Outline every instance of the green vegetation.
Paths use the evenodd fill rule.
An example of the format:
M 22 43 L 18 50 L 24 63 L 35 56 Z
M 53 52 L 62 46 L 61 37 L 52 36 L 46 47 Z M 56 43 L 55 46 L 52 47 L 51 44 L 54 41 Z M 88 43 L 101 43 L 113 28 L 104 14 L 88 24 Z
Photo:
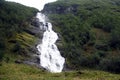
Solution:
M 85 67 L 97 69 L 110 71 L 111 72 L 120 73 L 120 1 L 118 0 L 58 0 L 57 2 L 46 4 L 45 8 L 44 8 L 43 12 L 48 15 L 55 28 L 56 32 L 60 33 L 61 37 L 61 44 L 63 44 L 64 45 L 59 45 L 59 48 L 63 56 L 66 58 L 67 66 L 74 69 L 81 69 L 81 67 Z
M 4 61 L 2 66 L 0 66 L 0 80 L 119 80 L 120 78 L 120 76 L 117 74 L 113 74 L 106 72 L 94 70 L 84 69 L 86 70 L 76 71 L 72 71 L 59 73 L 55 73 L 53 74 L 40 69 L 36 68 L 35 67 L 22 64 L 6 63 L 5 64 Z
M 35 36 L 28 33 L 26 31 L 30 26 L 32 18 L 35 16 L 38 10 L 33 8 L 27 7 L 17 3 L 9 2 L 2 0 L 0 0 L 0 63 L 3 59 L 4 60 L 8 61 L 12 59 L 13 57 L 9 56 L 12 55 L 13 55 L 15 56 L 14 58 L 17 58 L 17 56 L 14 55 L 18 55 L 23 55 L 24 57 L 29 53 L 29 49 L 35 42 L 36 38 Z
M 29 31 L 29 29 L 34 27 L 31 25 L 31 20 L 35 15 L 38 10 L 37 10 L 33 8 L 27 7 L 20 4 L 11 2 L 7 2 L 3 0 L 0 0 L 0 80 L 120 80 L 120 75 L 102 71 L 98 71 L 100 70 L 104 70 L 116 73 L 120 73 L 120 9 L 120 1 L 118 0 L 63 0 L 58 0 L 57 2 L 53 3 L 46 4 L 46 5 L 43 11 L 44 13 L 49 14 L 48 16 L 53 24 L 56 31 L 56 32 L 60 33 L 60 37 L 61 37 L 58 44 L 60 50 L 62 54 L 66 59 L 66 64 L 67 68 L 69 68 L 74 71 L 72 71 L 57 73 L 53 74 L 41 69 L 39 69 L 33 66 L 29 66 L 24 64 L 16 64 L 15 61 L 18 60 L 24 60 L 24 58 L 29 58 L 28 54 L 32 52 L 30 52 L 32 45 L 36 42 L 37 38 L 37 35 L 31 34 L 33 33 Z

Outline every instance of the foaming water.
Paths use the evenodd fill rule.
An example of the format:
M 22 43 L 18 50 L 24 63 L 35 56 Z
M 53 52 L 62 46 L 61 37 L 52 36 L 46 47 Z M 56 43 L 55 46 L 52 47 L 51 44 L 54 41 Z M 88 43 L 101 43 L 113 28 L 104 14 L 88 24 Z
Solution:
M 37 46 L 37 48 L 39 52 L 40 56 L 39 54 L 40 62 L 40 66 L 41 66 L 47 70 L 53 73 L 56 73 L 61 72 L 64 66 L 65 60 L 61 55 L 56 45 L 55 44 L 58 38 L 58 37 L 57 33 L 52 30 L 52 24 L 50 22 L 46 22 L 46 18 L 44 14 L 39 13 L 37 14 L 37 18 L 38 18 L 41 23 L 42 21 L 42 25 L 40 25 L 41 30 L 42 29 L 45 29 L 44 35 L 43 33 L 42 43 Z
M 44 31 L 45 31 L 43 35 L 42 43 L 40 44 L 38 44 L 37 48 L 39 52 L 40 63 L 40 67 L 41 66 L 47 70 L 54 73 L 61 72 L 64 66 L 65 60 L 60 54 L 60 53 L 56 45 L 55 44 L 55 43 L 58 38 L 57 33 L 55 33 L 52 29 L 52 25 L 51 23 L 46 21 L 46 16 L 44 14 L 39 13 L 37 14 L 37 18 L 38 18 L 41 25 L 40 24 L 40 29 Z M 24 5 L 32 7 L 39 9 L 39 11 L 41 11 L 46 3 L 57 1 L 58 0 L 39 0 L 41 1 L 37 0 L 5 0 L 7 1 L 11 1 L 23 4 Z

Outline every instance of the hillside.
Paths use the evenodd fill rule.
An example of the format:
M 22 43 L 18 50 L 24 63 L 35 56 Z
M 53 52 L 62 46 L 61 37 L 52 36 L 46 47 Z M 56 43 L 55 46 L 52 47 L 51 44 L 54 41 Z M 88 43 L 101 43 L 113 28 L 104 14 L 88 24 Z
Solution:
M 69 68 L 80 70 L 83 66 L 84 67 L 95 69 L 104 70 L 117 73 L 120 73 L 120 1 L 118 0 L 58 0 L 57 2 L 46 4 L 42 12 L 46 14 L 49 18 L 50 20 L 53 24 L 54 25 L 54 29 L 59 33 L 60 37 L 60 39 L 58 45 L 60 50 L 62 54 L 66 59 L 66 67 Z
M 64 71 L 61 73 L 50 73 L 44 70 L 31 65 L 23 64 L 22 61 L 29 60 L 31 56 L 30 55 L 36 54 L 36 52 L 34 48 L 36 44 L 37 41 L 42 37 L 41 35 L 42 33 L 38 31 L 39 27 L 38 28 L 39 25 L 36 20 L 35 16 L 38 11 L 37 9 L 25 6 L 17 3 L 11 2 L 7 2 L 3 0 L 0 0 L 0 80 L 120 80 L 120 74 L 113 74 L 116 73 L 120 73 L 120 50 L 119 52 L 120 46 L 120 10 L 120 1 L 118 0 L 96 0 L 82 0 L 59 0 L 56 2 L 47 4 L 42 12 L 43 12 L 48 16 L 50 20 L 53 24 L 54 28 L 55 31 L 58 32 L 60 38 L 59 39 L 57 43 L 62 54 L 66 59 L 66 63 L 65 66 L 68 70 L 69 71 Z M 102 70 L 106 70 L 106 71 L 102 71 Z M 105 72 L 107 71 L 111 71 L 109 72 Z M 115 72 L 113 73 L 109 73 L 111 72 Z
M 0 0 L 0 62 L 4 61 L 7 62 L 16 61 L 14 60 L 18 59 L 22 58 L 23 60 L 23 57 L 28 57 L 28 53 L 29 54 L 31 53 L 30 49 L 32 48 L 36 41 L 38 37 L 34 36 L 37 34 L 32 34 L 31 30 L 29 29 L 34 28 L 35 28 L 32 24 L 33 19 L 38 11 L 37 9 L 28 7 L 22 5 L 17 3 L 9 2 L 2 0 Z

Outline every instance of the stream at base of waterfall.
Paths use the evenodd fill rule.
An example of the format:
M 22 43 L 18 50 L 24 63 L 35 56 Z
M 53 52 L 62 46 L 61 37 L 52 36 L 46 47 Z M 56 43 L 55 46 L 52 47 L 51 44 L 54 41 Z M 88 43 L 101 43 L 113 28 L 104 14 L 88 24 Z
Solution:
M 40 67 L 41 66 L 50 72 L 54 73 L 58 73 L 63 71 L 62 70 L 64 66 L 65 61 L 64 57 L 62 57 L 55 43 L 56 43 L 56 42 L 58 38 L 58 37 L 57 33 L 52 30 L 52 25 L 51 23 L 46 21 L 46 17 L 45 15 L 41 13 L 37 13 L 37 19 L 38 17 L 40 24 L 41 22 L 40 27 L 41 28 L 39 29 L 44 30 L 42 41 L 41 43 L 37 45 L 37 48 L 39 52 L 40 63 Z

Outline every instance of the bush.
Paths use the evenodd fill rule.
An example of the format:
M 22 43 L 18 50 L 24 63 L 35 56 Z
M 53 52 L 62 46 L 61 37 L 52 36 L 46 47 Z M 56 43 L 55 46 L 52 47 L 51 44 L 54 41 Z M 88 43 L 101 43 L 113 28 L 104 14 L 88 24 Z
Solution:
M 0 38 L 1 42 L 0 40 L 0 61 L 1 61 L 4 55 L 5 45 L 4 40 L 3 42 Z
M 115 48 L 120 48 L 120 27 L 116 27 L 112 32 L 111 34 L 111 38 L 109 42 L 110 46 L 110 47 Z
M 1 62 L 4 55 L 4 51 L 2 50 L 0 50 L 0 62 Z
M 70 0 L 68 1 L 62 0 L 61 3 L 58 1 L 54 3 L 49 3 L 49 4 L 45 6 L 44 10 L 46 14 L 48 13 L 49 18 L 52 22 L 55 27 L 56 31 L 62 35 L 62 38 L 61 43 L 63 43 L 62 50 L 62 56 L 63 54 L 66 59 L 67 57 L 67 62 L 77 68 L 81 66 L 89 67 L 94 68 L 98 67 L 101 61 L 101 60 L 105 59 L 105 58 L 110 55 L 111 57 L 112 55 L 106 53 L 113 51 L 109 51 L 113 48 L 120 48 L 120 28 L 119 7 L 118 3 L 120 2 L 117 0 L 112 1 L 110 0 L 97 0 L 99 1 L 93 0 L 87 0 L 89 1 L 81 0 L 74 0 L 76 1 Z M 69 12 L 64 13 L 65 10 L 69 10 Z M 73 7 L 74 4 L 77 7 Z M 70 9 L 73 8 L 72 10 Z M 71 11 L 74 10 L 76 11 Z
M 19 53 L 22 51 L 20 50 L 24 51 L 23 50 L 22 48 L 21 50 L 21 45 L 23 44 L 19 43 L 21 44 L 15 44 L 14 42 L 12 43 L 8 42 L 11 40 L 16 40 L 16 36 L 17 38 L 16 34 L 23 32 L 26 28 L 27 27 L 28 29 L 29 25 L 27 24 L 25 26 L 25 23 L 31 23 L 30 22 L 33 16 L 35 16 L 38 10 L 34 8 L 32 8 L 22 5 L 18 3 L 10 2 L 4 0 L 0 0 L 0 59 L 1 61 L 5 53 L 3 52 L 6 52 L 6 54 L 11 53 L 16 54 L 14 53 Z M 13 52 L 10 51 L 13 50 Z M 19 40 L 18 42 L 20 42 Z
M 107 13 L 109 12 L 104 12 L 104 14 L 101 10 L 100 12 L 94 12 L 94 15 L 97 15 L 95 16 L 93 16 L 93 24 L 92 24 L 95 28 L 99 28 L 102 29 L 107 32 L 111 32 L 116 26 L 115 22 L 116 24 L 116 18 L 115 17 L 117 16 L 113 16 L 110 14 Z M 118 23 L 117 22 L 117 24 L 118 24 Z
M 100 56 L 95 54 L 88 56 L 81 56 L 80 58 L 80 62 L 79 62 L 81 66 L 92 68 L 96 68 L 99 64 L 100 60 Z
M 100 68 L 103 70 L 110 71 L 111 72 L 120 73 L 120 54 L 119 56 L 109 57 L 111 58 L 106 58 L 102 60 L 101 60 L 100 64 Z

